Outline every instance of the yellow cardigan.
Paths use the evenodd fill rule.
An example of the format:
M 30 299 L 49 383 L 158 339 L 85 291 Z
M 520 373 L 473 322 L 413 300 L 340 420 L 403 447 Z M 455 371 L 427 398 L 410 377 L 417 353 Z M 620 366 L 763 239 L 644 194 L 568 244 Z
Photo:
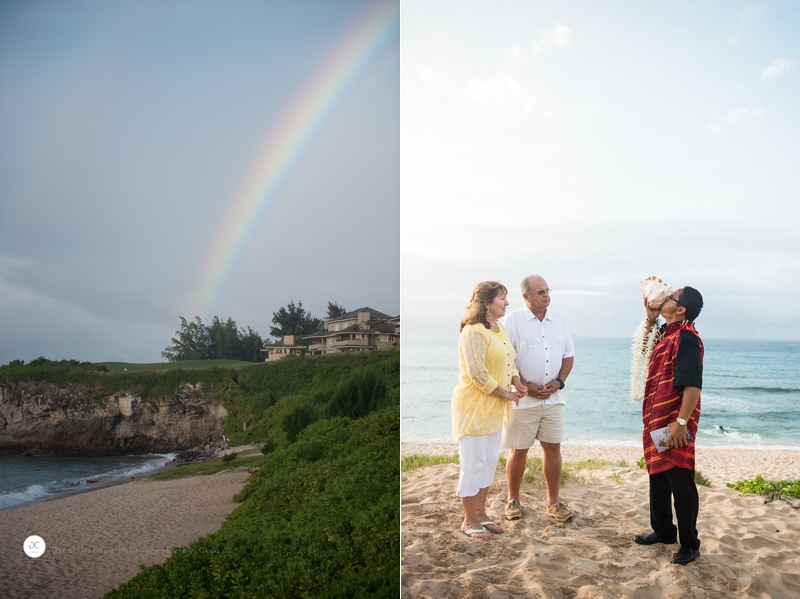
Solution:
M 482 324 L 478 324 L 464 326 L 459 343 L 459 380 L 452 397 L 452 426 L 453 436 L 457 440 L 466 435 L 483 435 L 492 433 L 502 429 L 504 413 L 508 402 L 500 397 L 490 393 L 499 386 L 508 391 L 512 390 L 511 379 L 519 374 L 514 362 L 515 354 L 503 324 L 498 323 L 503 340 Z

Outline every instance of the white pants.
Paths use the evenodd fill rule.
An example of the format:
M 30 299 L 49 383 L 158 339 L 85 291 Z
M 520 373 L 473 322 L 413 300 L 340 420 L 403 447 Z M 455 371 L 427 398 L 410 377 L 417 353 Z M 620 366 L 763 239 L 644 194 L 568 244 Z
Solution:
M 502 435 L 502 429 L 493 433 L 478 436 L 464 435 L 459 440 L 459 450 L 460 472 L 457 493 L 457 497 L 471 497 L 477 495 L 480 489 L 488 487 L 492 484 L 499 459 Z

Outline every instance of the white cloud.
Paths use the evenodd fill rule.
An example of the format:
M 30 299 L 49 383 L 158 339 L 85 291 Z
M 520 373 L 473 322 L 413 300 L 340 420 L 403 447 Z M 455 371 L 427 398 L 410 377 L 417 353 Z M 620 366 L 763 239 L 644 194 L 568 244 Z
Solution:
M 738 109 L 730 110 L 727 114 L 727 122 L 734 124 L 738 124 L 747 121 L 758 121 L 761 117 L 761 109 L 757 107 L 755 108 L 749 108 L 743 107 Z
M 534 104 L 535 96 L 525 93 L 519 82 L 512 76 L 505 73 L 490 79 L 474 78 L 466 86 L 466 91 L 469 98 L 481 104 L 493 104 L 504 108 L 515 107 L 521 108 L 524 112 L 528 112 Z
M 526 63 L 525 59 L 522 53 L 522 48 L 519 44 L 514 46 L 506 49 L 504 54 L 505 60 L 508 65 L 515 66 L 524 66 Z
M 762 77 L 765 79 L 773 79 L 789 71 L 794 62 L 785 57 L 781 57 L 774 60 L 767 68 L 762 71 Z
M 570 45 L 571 41 L 569 28 L 558 22 L 551 30 L 545 30 L 540 33 L 538 41 L 532 41 L 532 47 L 537 54 L 548 54 L 565 49 Z
M 425 66 L 419 66 L 417 69 L 417 75 L 418 79 L 421 84 L 421 89 L 434 96 L 439 96 L 446 86 L 446 81 L 444 77 L 435 70 Z
M 734 124 L 741 122 L 747 115 L 749 110 L 745 107 L 731 110 L 727 113 L 727 121 Z
M 711 117 L 711 122 L 707 125 L 707 130 L 712 133 L 719 133 L 725 129 L 724 124 L 736 126 L 747 123 L 754 123 L 760 121 L 762 115 L 762 111 L 760 107 L 748 108 L 750 107 L 739 107 L 741 108 L 732 109 L 726 112 L 723 116 L 718 113 L 714 113 Z

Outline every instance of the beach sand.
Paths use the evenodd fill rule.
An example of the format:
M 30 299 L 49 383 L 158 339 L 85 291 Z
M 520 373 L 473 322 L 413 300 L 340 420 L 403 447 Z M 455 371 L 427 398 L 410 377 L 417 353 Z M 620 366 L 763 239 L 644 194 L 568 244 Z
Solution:
M 700 559 L 686 566 L 672 565 L 669 560 L 680 545 L 639 546 L 632 542 L 633 535 L 649 531 L 648 476 L 634 465 L 643 453 L 636 447 L 562 447 L 564 460 L 574 462 L 592 458 L 617 462 L 624 459 L 630 466 L 610 466 L 584 473 L 587 482 L 567 481 L 560 495 L 578 515 L 568 523 L 555 523 L 545 516 L 544 490 L 523 482 L 521 502 L 525 509 L 521 520 L 510 522 L 502 517 L 506 493 L 504 472 L 500 466 L 489 494 L 489 513 L 507 532 L 490 540 L 471 539 L 458 532 L 462 516 L 455 490 L 458 478 L 458 465 L 449 464 L 427 467 L 408 475 L 402 483 L 401 548 L 401 593 L 403 598 L 617 598 L 655 598 L 680 597 L 709 598 L 750 597 L 777 598 L 800 597 L 800 513 L 783 500 L 764 505 L 764 497 L 752 495 L 741 497 L 725 484 L 761 475 L 768 479 L 800 479 L 800 451 L 722 450 L 697 449 L 697 470 L 711 481 L 712 487 L 699 487 L 700 503 L 698 530 L 702 545 Z M 456 444 L 402 444 L 401 454 L 457 455 Z M 542 457 L 538 444 L 529 455 Z
M 140 564 L 150 565 L 165 562 L 173 547 L 182 547 L 199 538 L 216 531 L 237 505 L 231 498 L 243 488 L 249 475 L 246 470 L 163 481 L 142 480 L 98 489 L 37 504 L 0 512 L 0 597 L 14 599 L 20 597 L 100 597 L 137 574 Z M 41 536 L 46 544 L 46 552 L 38 558 L 28 557 L 23 550 L 24 540 L 31 535 Z

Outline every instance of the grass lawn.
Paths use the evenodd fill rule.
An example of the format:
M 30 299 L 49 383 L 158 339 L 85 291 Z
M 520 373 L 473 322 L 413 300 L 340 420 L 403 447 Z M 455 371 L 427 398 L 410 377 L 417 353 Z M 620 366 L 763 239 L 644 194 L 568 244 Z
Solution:
M 218 367 L 219 368 L 241 368 L 247 366 L 253 365 L 258 363 L 234 360 L 195 360 L 191 361 L 166 362 L 145 364 L 118 362 L 102 362 L 94 363 L 98 366 L 105 366 L 109 372 L 134 371 L 162 371 L 179 369 L 188 370 Z

